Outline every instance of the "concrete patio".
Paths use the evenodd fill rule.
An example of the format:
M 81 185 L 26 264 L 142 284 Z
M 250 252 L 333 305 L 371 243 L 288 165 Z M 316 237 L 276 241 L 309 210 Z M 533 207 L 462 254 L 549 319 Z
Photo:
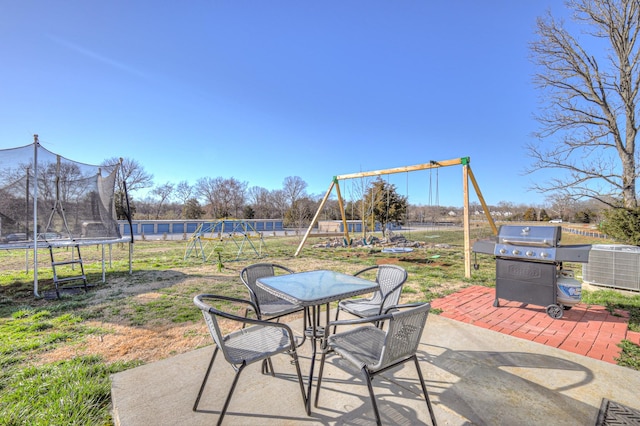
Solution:
M 419 349 L 421 366 L 439 425 L 507 425 L 516 424 L 539 425 L 595 425 L 603 397 L 639 411 L 640 372 L 557 348 L 432 314 L 428 319 Z M 209 425 L 216 423 L 234 374 L 233 370 L 221 357 L 217 359 L 197 413 L 191 410 L 213 349 L 209 346 L 181 355 L 112 375 L 112 396 L 115 424 L 124 426 L 169 425 Z M 306 415 L 292 365 L 286 355 L 273 358 L 276 377 L 260 374 L 260 365 L 251 365 L 243 372 L 224 420 L 225 424 L 257 425 L 320 424 L 376 424 L 366 387 L 356 371 L 351 373 L 334 365 L 340 358 L 332 356 L 326 367 L 319 407 L 313 407 L 311 416 Z M 373 382 L 383 423 L 403 425 L 429 424 L 429 416 L 412 362 L 377 377 Z M 310 345 L 306 343 L 300 349 L 303 376 L 309 367 Z M 295 321 L 290 324 L 296 330 L 301 329 L 301 321 Z

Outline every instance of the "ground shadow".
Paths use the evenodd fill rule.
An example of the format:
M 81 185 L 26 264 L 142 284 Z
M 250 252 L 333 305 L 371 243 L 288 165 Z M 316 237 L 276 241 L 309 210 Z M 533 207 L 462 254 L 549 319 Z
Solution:
M 456 351 L 432 345 L 423 345 L 430 353 L 422 352 L 430 364 L 454 376 L 456 380 L 446 380 L 439 386 L 432 381 L 432 386 L 439 387 L 439 403 L 443 404 L 476 424 L 526 424 L 563 424 L 564 419 L 571 419 L 571 424 L 589 424 L 595 420 L 595 408 L 569 396 L 573 390 L 586 386 L 594 380 L 594 375 L 591 370 L 577 363 L 560 358 L 543 354 L 507 351 Z

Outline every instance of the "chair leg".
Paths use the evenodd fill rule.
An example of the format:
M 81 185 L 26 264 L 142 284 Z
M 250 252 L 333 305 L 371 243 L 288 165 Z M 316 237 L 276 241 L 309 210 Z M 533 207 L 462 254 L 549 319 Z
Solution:
M 240 375 L 243 370 L 247 365 L 244 361 L 238 369 L 235 375 L 234 380 L 230 389 L 224 405 L 217 423 L 218 426 L 220 426 L 225 415 L 233 393 L 234 391 Z
M 319 397 L 321 386 L 324 367 L 325 364 L 326 352 L 323 351 L 323 353 L 321 359 L 317 382 L 315 400 L 314 405 L 316 408 L 318 407 Z
M 414 354 L 414 361 L 418 374 L 420 381 L 421 386 L 423 391 L 428 408 L 430 414 L 431 420 L 433 426 L 437 426 L 437 424 L 433 410 L 427 390 L 424 381 L 417 357 Z
M 365 366 L 361 370 L 364 376 L 368 389 L 370 396 L 371 401 L 376 419 L 376 425 L 381 426 L 381 421 L 380 416 L 375 398 L 375 395 L 373 389 L 371 376 Z
M 245 307 L 245 311 L 244 316 L 246 318 L 248 318 L 249 310 L 248 306 L 246 309 Z M 243 330 L 245 328 L 247 324 L 245 323 L 243 323 L 242 326 Z
M 272 358 L 267 358 L 263 360 L 262 365 L 262 374 L 266 374 L 270 373 L 273 377 L 275 377 L 275 373 L 271 359 Z
M 211 370 L 218 351 L 218 347 L 216 346 L 206 372 L 202 383 L 192 410 L 197 412 L 197 408 L 202 394 L 209 376 Z
M 303 311 L 303 323 L 301 339 L 300 338 L 296 346 L 297 347 L 301 347 L 304 343 L 306 340 L 306 332 L 307 326 L 311 324 L 310 315 L 310 311 L 306 306 Z
M 295 365 L 301 392 L 302 397 L 304 406 L 307 407 L 307 401 L 310 396 L 311 395 L 307 396 L 305 394 L 304 384 L 299 363 L 299 360 L 296 351 L 293 351 L 289 354 L 293 357 L 293 362 Z M 310 413 L 306 414 L 310 415 Z
M 338 321 L 338 318 L 340 310 L 339 304 L 338 307 L 336 309 L 335 321 Z M 337 326 L 334 326 L 333 333 L 334 335 L 336 332 Z

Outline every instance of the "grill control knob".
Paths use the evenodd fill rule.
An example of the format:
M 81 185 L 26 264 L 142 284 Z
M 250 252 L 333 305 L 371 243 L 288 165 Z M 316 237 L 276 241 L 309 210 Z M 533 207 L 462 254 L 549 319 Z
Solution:
M 512 251 L 513 256 L 514 255 L 519 255 L 521 252 L 519 250 L 515 249 Z
M 535 255 L 535 253 L 534 252 L 529 250 L 529 251 L 526 252 L 526 255 L 530 257 Z
M 501 248 L 499 251 L 500 254 L 504 254 L 508 251 L 504 248 Z
M 542 258 L 547 258 L 549 256 L 548 253 L 544 252 L 541 252 L 540 255 Z

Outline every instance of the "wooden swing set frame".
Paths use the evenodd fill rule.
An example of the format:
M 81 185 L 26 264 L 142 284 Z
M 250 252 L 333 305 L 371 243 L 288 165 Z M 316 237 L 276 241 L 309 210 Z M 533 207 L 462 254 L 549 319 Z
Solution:
M 464 218 L 463 222 L 464 236 L 465 278 L 471 278 L 471 254 L 470 231 L 469 186 L 470 180 L 494 234 L 497 235 L 498 231 L 483 197 L 477 182 L 470 167 L 470 157 L 460 158 L 442 161 L 432 161 L 422 164 L 372 171 L 347 174 L 334 176 L 332 181 L 313 218 L 294 255 L 295 257 L 299 255 L 319 217 L 334 188 L 335 188 L 342 220 L 344 237 L 345 241 L 351 241 L 345 213 L 344 204 L 341 194 L 339 182 L 343 180 L 358 178 L 377 176 L 416 171 L 452 166 L 462 165 L 463 177 L 463 192 Z

